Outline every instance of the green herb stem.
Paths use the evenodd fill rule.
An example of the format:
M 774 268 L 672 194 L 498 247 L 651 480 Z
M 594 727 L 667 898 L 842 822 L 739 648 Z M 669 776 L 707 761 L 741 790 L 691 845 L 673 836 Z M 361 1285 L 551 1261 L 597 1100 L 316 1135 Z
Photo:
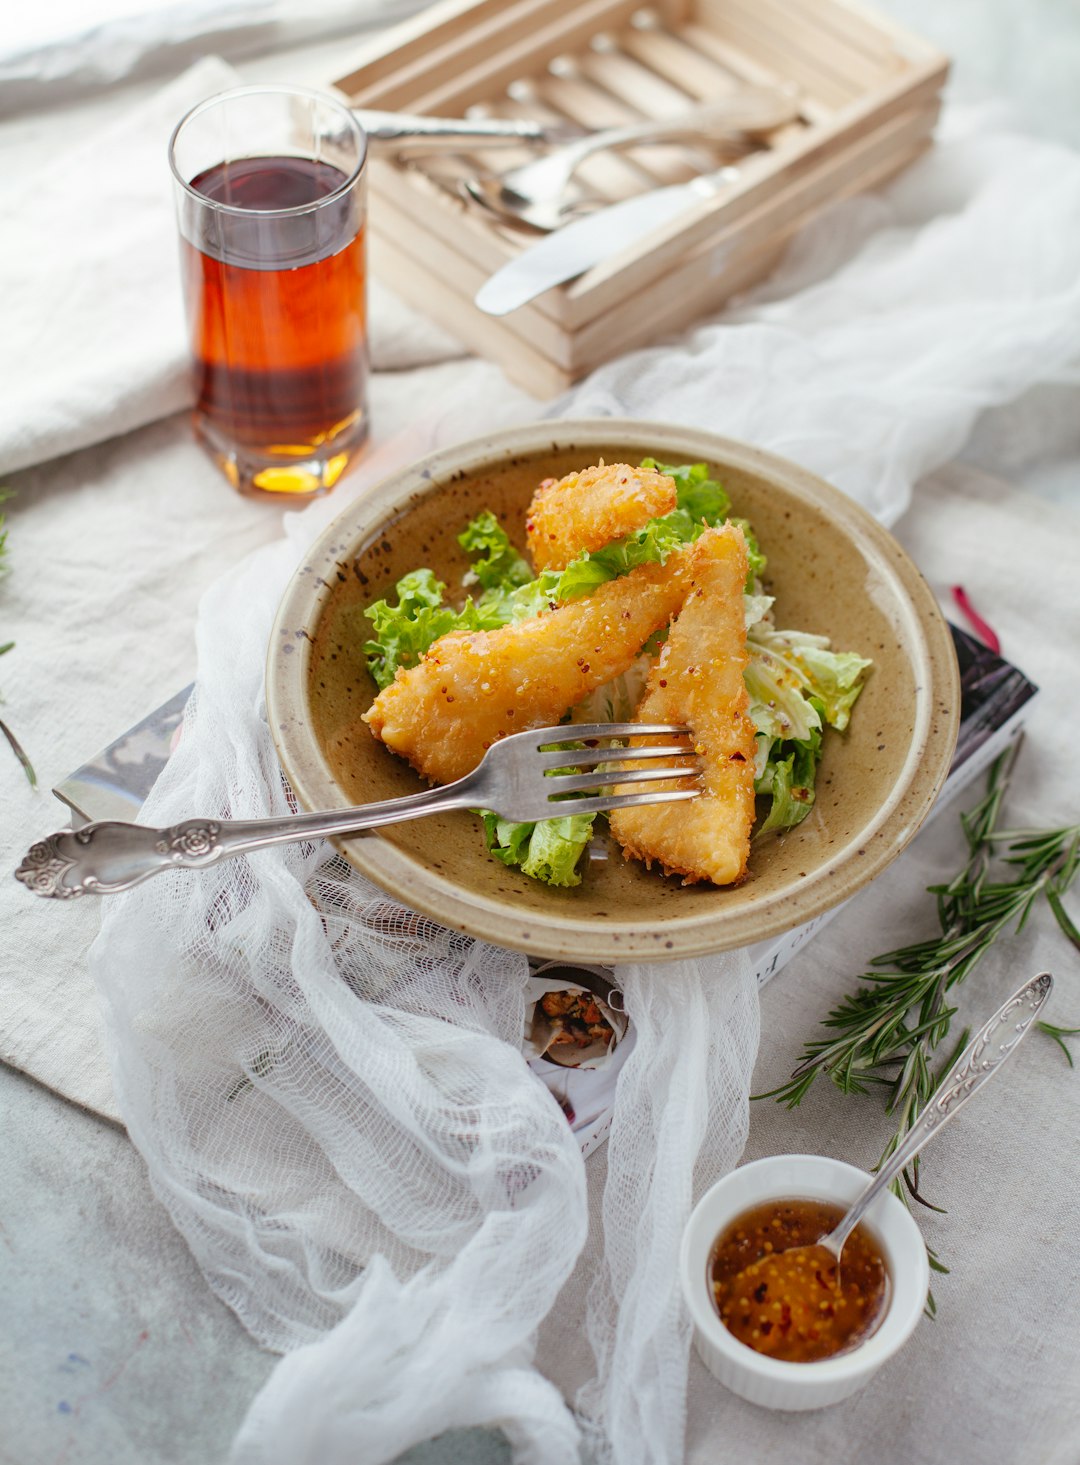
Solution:
M 37 781 L 34 769 L 28 757 L 10 728 L 0 719 L 0 733 L 5 738 L 20 764 L 32 788 L 37 789 Z M 5 516 L 0 512 L 0 578 L 8 572 L 7 556 L 8 550 Z M 0 656 L 7 654 L 14 648 L 14 641 L 9 641 L 0 645 Z M 12 496 L 12 491 L 0 488 L 0 504 Z

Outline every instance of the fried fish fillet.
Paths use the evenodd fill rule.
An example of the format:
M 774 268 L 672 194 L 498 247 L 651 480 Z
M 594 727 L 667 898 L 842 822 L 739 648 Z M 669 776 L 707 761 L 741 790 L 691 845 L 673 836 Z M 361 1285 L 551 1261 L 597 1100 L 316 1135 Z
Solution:
M 526 526 L 527 549 L 538 574 L 546 569 L 562 569 L 584 551 L 593 551 L 642 528 L 651 520 L 674 511 L 677 499 L 675 481 L 667 475 L 623 464 L 600 465 L 570 474 L 560 480 L 546 480 L 538 487 L 528 510 Z
M 601 585 L 587 597 L 566 603 L 540 616 L 486 632 L 448 634 L 433 644 L 416 667 L 398 670 L 395 681 L 382 691 L 364 716 L 374 734 L 432 782 L 449 783 L 474 769 L 493 742 L 512 733 L 556 723 L 568 709 L 631 665 L 647 638 L 669 621 L 687 594 L 693 550 L 689 547 L 673 551 L 664 564 L 648 563 Z
M 627 857 L 660 864 L 665 874 L 682 874 L 684 885 L 706 880 L 722 886 L 739 881 L 745 873 L 755 808 L 754 781 L 755 728 L 748 714 L 748 698 L 743 677 L 747 659 L 743 595 L 747 574 L 747 553 L 741 530 L 731 524 L 706 531 L 694 546 L 690 590 L 650 677 L 635 719 L 645 722 L 685 723 L 691 730 L 690 742 L 702 761 L 704 792 L 693 801 L 628 808 L 611 814 L 610 829 Z M 649 788 L 682 786 L 676 781 Z

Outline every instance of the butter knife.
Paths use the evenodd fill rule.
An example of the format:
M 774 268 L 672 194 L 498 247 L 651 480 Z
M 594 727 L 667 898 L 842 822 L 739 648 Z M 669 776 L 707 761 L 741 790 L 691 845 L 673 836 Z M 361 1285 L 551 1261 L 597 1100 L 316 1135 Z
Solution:
M 615 203 L 568 223 L 531 246 L 494 273 L 475 295 L 475 304 L 486 313 L 500 317 L 617 254 L 664 223 L 715 197 L 739 175 L 735 168 L 726 168 Z
M 171 755 L 193 687 L 189 684 L 52 788 L 53 795 L 70 808 L 72 829 L 77 829 L 90 822 L 109 820 L 134 820 Z

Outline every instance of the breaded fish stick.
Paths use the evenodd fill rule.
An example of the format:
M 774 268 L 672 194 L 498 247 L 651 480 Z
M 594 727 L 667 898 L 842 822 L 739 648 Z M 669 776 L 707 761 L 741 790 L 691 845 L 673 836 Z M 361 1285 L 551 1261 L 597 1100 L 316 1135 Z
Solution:
M 706 531 L 694 546 L 690 590 L 650 677 L 635 719 L 646 722 L 684 723 L 691 728 L 691 742 L 703 762 L 704 793 L 693 801 L 620 810 L 610 816 L 611 831 L 627 857 L 660 864 L 665 874 L 682 874 L 684 885 L 706 880 L 723 886 L 740 880 L 745 873 L 755 808 L 754 781 L 755 728 L 748 714 L 748 698 L 743 679 L 747 659 L 743 596 L 747 573 L 747 553 L 740 529 L 726 525 Z M 676 780 L 671 785 L 651 784 L 650 789 L 683 786 Z
M 562 569 L 584 551 L 593 551 L 644 527 L 651 520 L 674 511 L 678 497 L 674 480 L 669 476 L 623 464 L 602 465 L 575 472 L 559 480 L 546 480 L 536 491 L 527 514 L 526 531 L 527 549 L 538 574 L 546 569 Z
M 673 551 L 664 564 L 648 563 L 600 586 L 592 593 L 537 617 L 486 632 L 452 633 L 435 642 L 415 668 L 399 669 L 395 681 L 381 692 L 364 716 L 376 736 L 433 782 L 448 783 L 471 771 L 494 742 L 511 733 L 557 723 L 564 713 L 595 689 L 628 668 L 649 636 L 669 621 L 688 591 L 691 548 Z

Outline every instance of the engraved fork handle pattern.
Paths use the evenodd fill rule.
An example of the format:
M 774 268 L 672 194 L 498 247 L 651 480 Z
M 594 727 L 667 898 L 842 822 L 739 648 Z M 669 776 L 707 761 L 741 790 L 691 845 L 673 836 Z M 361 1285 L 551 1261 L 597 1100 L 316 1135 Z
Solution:
M 935 1095 L 919 1115 L 903 1141 L 839 1224 L 820 1242 L 838 1257 L 847 1238 L 879 1193 L 887 1187 L 923 1147 L 1000 1068 L 1012 1055 L 1039 1015 L 1051 993 L 1054 980 L 1049 972 L 1044 972 L 1025 983 L 980 1029 L 961 1055 Z
M 87 893 L 110 894 L 129 889 L 167 868 L 202 868 L 227 858 L 277 844 L 355 834 L 376 826 L 417 818 L 439 810 L 471 806 L 472 775 L 456 784 L 349 809 L 244 821 L 191 819 L 161 830 L 117 821 L 105 821 L 51 835 L 31 848 L 14 874 L 35 895 L 69 900 Z

